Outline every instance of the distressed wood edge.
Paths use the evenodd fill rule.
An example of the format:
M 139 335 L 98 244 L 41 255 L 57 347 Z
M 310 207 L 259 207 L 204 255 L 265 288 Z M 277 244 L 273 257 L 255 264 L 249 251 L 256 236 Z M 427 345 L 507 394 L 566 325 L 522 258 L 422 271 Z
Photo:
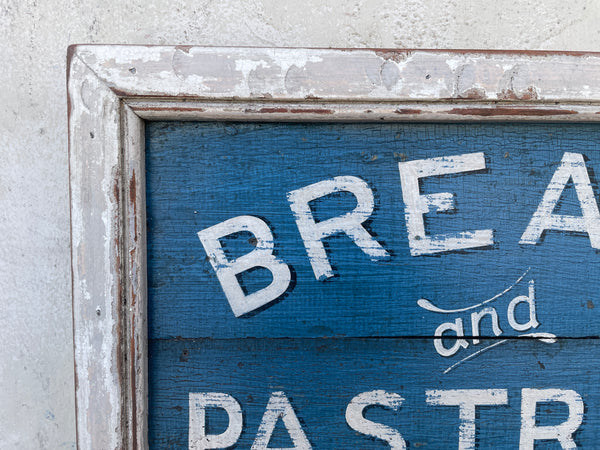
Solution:
M 74 55 L 69 61 L 68 95 L 69 101 L 69 151 L 71 219 L 72 288 L 76 398 L 77 444 L 80 449 L 104 448 L 108 449 L 125 448 L 119 439 L 122 434 L 122 395 L 119 338 L 120 306 L 123 300 L 124 274 L 122 263 L 122 235 L 120 139 L 120 99 L 78 58 Z
M 551 121 L 558 122 L 600 122 L 600 104 L 590 103 L 531 104 L 526 102 L 504 104 L 479 102 L 475 104 L 469 103 L 444 103 L 440 102 L 424 103 L 342 102 L 318 102 L 314 103 L 298 102 L 238 102 L 183 101 L 148 99 L 132 99 L 125 102 L 144 120 L 196 120 L 273 121 L 298 122 L 302 121 L 323 122 L 331 121 L 350 122 L 463 122 L 467 121 L 488 122 L 524 121 L 529 122 Z
M 123 378 L 128 380 L 124 397 L 127 419 L 129 448 L 142 450 L 148 448 L 147 435 L 148 383 L 147 360 L 148 349 L 147 342 L 147 291 L 145 179 L 144 134 L 144 121 L 123 103 L 121 112 L 122 122 L 124 210 L 124 214 L 125 237 L 123 242 L 127 273 L 125 302 L 123 306 L 123 319 L 124 341 L 121 348 L 126 369 Z
M 149 97 L 230 100 L 371 101 L 425 102 L 445 100 L 474 102 L 489 101 L 541 103 L 586 101 L 600 98 L 600 53 L 575 54 L 567 52 L 548 53 L 492 51 L 355 49 L 324 49 L 237 47 L 76 45 L 72 51 L 120 97 Z
M 144 148 L 144 122 L 72 52 L 69 59 L 68 86 L 69 114 L 69 162 L 70 172 L 73 316 L 76 392 L 76 423 L 78 448 L 147 449 L 147 364 L 145 211 Z

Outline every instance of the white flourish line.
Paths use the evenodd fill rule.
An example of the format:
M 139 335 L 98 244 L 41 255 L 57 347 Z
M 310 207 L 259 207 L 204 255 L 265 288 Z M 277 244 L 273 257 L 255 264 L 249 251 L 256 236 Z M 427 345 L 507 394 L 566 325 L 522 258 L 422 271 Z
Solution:
M 467 311 L 481 306 L 491 302 L 497 299 L 513 289 L 516 285 L 520 283 L 530 270 L 531 268 L 530 266 L 513 284 L 501 292 L 490 298 L 478 304 L 473 305 L 468 307 L 458 309 L 450 310 L 443 309 L 436 306 L 428 299 L 422 298 L 417 301 L 417 305 L 429 311 L 439 313 L 454 313 Z
M 502 344 L 507 342 L 510 339 L 504 339 L 494 343 L 475 352 L 469 355 L 447 368 L 443 373 L 446 374 L 461 364 L 478 356 L 484 352 Z M 520 335 L 517 337 L 524 337 L 536 339 L 544 343 L 551 344 L 556 342 L 556 335 L 549 333 L 529 333 Z

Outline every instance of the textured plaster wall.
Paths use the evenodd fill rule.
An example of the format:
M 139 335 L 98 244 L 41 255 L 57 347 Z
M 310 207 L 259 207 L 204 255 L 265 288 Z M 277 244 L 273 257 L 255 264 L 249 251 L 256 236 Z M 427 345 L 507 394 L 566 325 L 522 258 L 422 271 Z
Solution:
M 128 1 L 0 0 L 0 218 L 0 449 L 66 449 L 75 448 L 69 238 L 69 210 L 65 73 L 66 48 L 71 43 L 183 44 L 265 46 L 449 48 L 600 50 L 600 2 L 593 0 L 531 0 L 358 0 L 340 1 L 309 0 L 299 1 L 275 0 L 132 0 Z

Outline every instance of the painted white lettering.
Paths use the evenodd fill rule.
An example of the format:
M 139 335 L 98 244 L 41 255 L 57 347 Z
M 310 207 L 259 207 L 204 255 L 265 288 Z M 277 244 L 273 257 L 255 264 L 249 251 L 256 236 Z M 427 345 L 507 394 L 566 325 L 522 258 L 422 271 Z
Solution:
M 290 403 L 284 392 L 279 391 L 272 393 L 269 400 L 254 442 L 250 450 L 265 450 L 269 449 L 268 445 L 278 420 L 282 419 L 284 425 L 294 445 L 293 449 L 304 450 L 309 450 L 312 448 Z M 278 450 L 292 450 L 290 449 L 275 449 Z
M 582 154 L 565 152 L 563 157 L 547 188 L 539 205 L 520 240 L 520 244 L 537 244 L 545 230 L 558 230 L 578 232 L 584 232 L 588 234 L 592 248 L 600 249 L 600 214 L 593 191 L 583 156 Z M 553 214 L 555 208 L 569 179 L 573 180 L 574 188 L 582 210 L 582 216 L 576 216 Z
M 483 390 L 477 389 L 460 389 L 455 390 L 426 390 L 426 400 L 428 404 L 439 406 L 459 406 L 459 417 L 461 422 L 459 430 L 459 450 L 475 450 L 476 420 L 476 406 L 490 405 L 488 406 L 504 405 L 508 404 L 508 395 L 506 389 L 487 389 Z
M 420 194 L 419 180 L 426 177 L 460 173 L 486 169 L 484 153 L 476 153 L 433 158 L 399 163 L 399 167 L 410 250 L 412 256 L 416 256 L 448 251 L 489 246 L 493 244 L 493 230 L 480 230 L 463 232 L 456 235 L 426 235 L 423 215 L 433 210 L 442 211 L 448 211 L 454 208 L 453 194 L 447 192 L 424 195 Z
M 243 415 L 241 407 L 237 400 L 229 395 L 222 393 L 189 393 L 189 428 L 188 449 L 193 450 L 216 449 L 225 449 L 234 445 L 240 437 L 243 426 Z M 228 428 L 220 434 L 216 435 L 206 435 L 206 408 L 220 408 L 226 410 L 229 420 Z
M 522 390 L 520 450 L 534 450 L 536 440 L 554 440 L 558 441 L 563 449 L 575 449 L 577 446 L 572 436 L 582 423 L 584 412 L 584 404 L 580 395 L 576 392 L 571 390 L 549 389 L 542 389 L 542 390 L 526 388 Z M 536 419 L 535 419 L 537 404 L 546 402 L 562 402 L 568 404 L 568 420 L 557 425 L 548 425 L 544 426 L 536 425 Z
M 346 421 L 352 429 L 366 435 L 371 436 L 386 441 L 392 450 L 402 450 L 406 449 L 406 444 L 400 433 L 396 430 L 388 426 L 370 421 L 364 417 L 364 411 L 366 407 L 373 405 L 378 405 L 386 407 L 396 411 L 400 409 L 403 399 L 399 394 L 379 390 L 364 392 L 354 397 L 348 405 L 346 409 Z
M 374 207 L 374 199 L 373 194 L 367 183 L 358 177 L 348 176 L 340 176 L 332 179 L 323 181 L 289 192 L 287 196 L 310 261 L 317 280 L 323 280 L 334 276 L 322 239 L 340 233 L 344 233 L 353 240 L 356 245 L 373 260 L 385 258 L 389 256 L 387 252 L 362 225 L 372 214 Z M 311 211 L 309 204 L 311 201 L 337 192 L 350 192 L 357 199 L 357 205 L 354 210 L 343 215 L 316 222 Z
M 455 354 L 462 348 L 468 348 L 468 342 L 463 339 L 456 339 L 454 344 L 451 348 L 446 348 L 443 343 L 443 339 L 434 339 L 434 346 L 437 352 L 442 356 L 448 357 Z M 458 318 L 453 322 L 449 322 L 443 323 L 437 327 L 434 336 L 441 338 L 446 331 L 454 331 L 458 337 L 464 336 L 464 329 L 462 319 Z
M 523 295 L 515 297 L 508 305 L 507 316 L 510 326 L 517 331 L 525 331 L 533 328 L 537 328 L 540 324 L 537 319 L 535 300 L 535 281 L 530 279 L 528 296 Z M 529 307 L 529 321 L 522 324 L 516 321 L 515 310 L 520 303 L 527 303 Z
M 224 292 L 236 317 L 246 314 L 267 304 L 281 296 L 287 289 L 291 282 L 291 273 L 289 267 L 273 255 L 274 242 L 272 233 L 267 224 L 259 218 L 252 216 L 238 216 L 198 232 L 199 237 L 220 282 Z M 255 236 L 256 242 L 255 248 L 250 252 L 230 261 L 227 257 L 221 245 L 220 239 L 227 236 L 239 232 L 248 232 Z M 266 287 L 251 293 L 245 294 L 236 275 L 256 267 L 266 268 L 272 275 L 272 282 Z
M 486 307 L 480 311 L 471 313 L 471 317 L 472 333 L 473 336 L 480 336 L 480 323 L 482 319 L 485 315 L 489 315 L 491 319 L 492 323 L 492 328 L 495 335 L 496 336 L 502 335 L 502 331 L 499 324 L 499 318 L 497 313 L 495 309 L 491 307 Z M 480 340 L 475 338 L 472 339 L 473 344 L 479 344 Z

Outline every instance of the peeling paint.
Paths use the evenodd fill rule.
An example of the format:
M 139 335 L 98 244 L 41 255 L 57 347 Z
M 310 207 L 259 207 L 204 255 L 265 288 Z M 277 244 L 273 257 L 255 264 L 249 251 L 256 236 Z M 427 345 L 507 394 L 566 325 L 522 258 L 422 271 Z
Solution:
M 286 120 L 480 120 L 527 118 L 531 120 L 600 120 L 597 103 L 600 98 L 600 53 L 483 52 L 395 50 L 368 50 L 233 48 L 118 46 L 73 46 L 69 50 L 69 123 L 74 317 L 77 397 L 78 443 L 81 448 L 125 448 L 142 443 L 144 437 L 138 434 L 143 421 L 135 412 L 139 396 L 136 374 L 145 355 L 144 330 L 136 309 L 131 315 L 127 308 L 141 307 L 145 300 L 140 281 L 140 241 L 143 231 L 137 221 L 142 173 L 124 169 L 128 156 L 121 153 L 128 129 L 122 130 L 122 113 L 129 103 L 147 101 L 138 111 L 153 113 L 153 118 L 205 118 L 266 119 L 277 116 Z M 101 316 L 95 315 L 96 307 L 101 307 Z M 129 205 L 120 203 L 123 194 Z
M 498 107 L 493 108 L 455 108 L 448 111 L 448 114 L 479 116 L 487 117 L 492 116 L 553 116 L 579 114 L 578 112 L 573 110 L 549 109 L 533 108 L 520 108 Z
M 400 108 L 401 109 L 396 109 L 394 112 L 397 114 L 418 114 L 422 113 L 422 110 L 420 109 Z
M 418 51 L 414 50 L 382 51 L 361 50 L 357 51 L 255 48 L 251 49 L 203 48 L 185 46 L 152 48 L 146 47 L 119 47 L 120 55 L 110 55 L 110 46 L 78 46 L 75 53 L 120 96 L 146 95 L 227 98 L 244 98 L 268 94 L 275 98 L 304 98 L 311 96 L 330 99 L 361 95 L 373 99 L 412 100 L 436 95 L 442 98 L 545 100 L 562 100 L 575 99 L 584 92 L 588 97 L 600 92 L 600 77 L 589 77 L 593 73 L 600 73 L 600 55 L 591 53 L 585 55 L 586 73 L 577 68 L 584 63 L 580 54 L 521 52 L 504 52 Z M 552 75 L 559 65 L 569 76 L 569 84 L 565 85 L 562 79 Z M 362 68 L 351 72 L 338 70 L 349 65 Z M 548 70 L 549 76 L 540 77 L 542 70 Z M 136 67 L 136 75 L 132 77 L 130 67 Z

